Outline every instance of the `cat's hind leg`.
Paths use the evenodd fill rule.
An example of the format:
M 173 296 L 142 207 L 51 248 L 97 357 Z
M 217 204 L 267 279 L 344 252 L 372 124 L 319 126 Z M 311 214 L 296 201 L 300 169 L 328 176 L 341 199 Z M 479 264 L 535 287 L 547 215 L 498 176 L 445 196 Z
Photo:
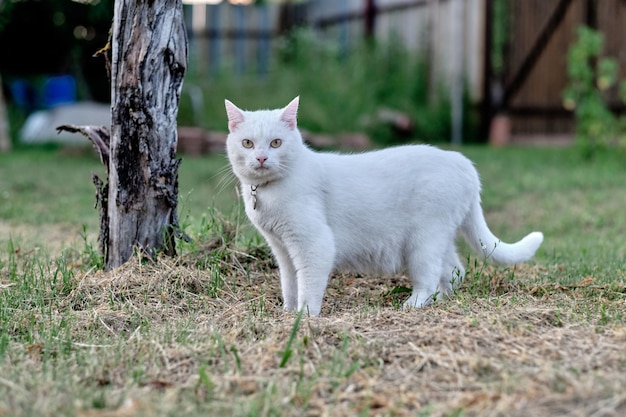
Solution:
M 407 269 L 413 285 L 412 294 L 405 302 L 403 308 L 417 308 L 425 306 L 431 303 L 436 295 L 441 280 L 445 250 L 445 246 L 441 246 L 436 244 L 426 243 L 421 245 L 409 255 Z
M 465 270 L 457 252 L 454 242 L 451 243 L 443 261 L 442 272 L 437 291 L 437 299 L 441 300 L 442 299 L 449 295 L 460 286 L 465 276 Z

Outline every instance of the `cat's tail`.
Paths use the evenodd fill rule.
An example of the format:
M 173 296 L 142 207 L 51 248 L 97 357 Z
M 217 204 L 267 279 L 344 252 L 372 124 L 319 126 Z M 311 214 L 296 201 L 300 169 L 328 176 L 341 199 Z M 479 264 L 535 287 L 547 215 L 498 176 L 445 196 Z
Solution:
M 482 254 L 489 260 L 502 265 L 510 265 L 526 261 L 533 257 L 535 253 L 543 241 L 543 234 L 540 232 L 532 232 L 516 243 L 504 243 L 491 232 L 485 220 L 480 203 L 479 199 L 476 199 L 461 228 L 462 233 L 468 242 L 477 253 Z

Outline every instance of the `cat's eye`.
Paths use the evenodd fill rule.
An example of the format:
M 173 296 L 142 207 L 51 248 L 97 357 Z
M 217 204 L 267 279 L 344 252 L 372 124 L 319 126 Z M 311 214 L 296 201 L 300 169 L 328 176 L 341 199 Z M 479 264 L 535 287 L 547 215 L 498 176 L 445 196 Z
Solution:
M 282 142 L 282 140 L 280 139 L 274 139 L 270 142 L 270 146 L 273 148 L 277 148 L 281 146 Z
M 245 148 L 249 149 L 253 148 L 254 145 L 252 141 L 248 139 L 243 139 L 242 142 L 242 146 Z

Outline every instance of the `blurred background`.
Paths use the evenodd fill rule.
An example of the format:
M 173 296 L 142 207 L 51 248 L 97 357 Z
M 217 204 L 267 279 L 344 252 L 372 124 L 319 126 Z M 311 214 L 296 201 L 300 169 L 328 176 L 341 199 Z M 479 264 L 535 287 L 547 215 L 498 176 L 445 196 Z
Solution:
M 448 143 L 569 143 L 576 136 L 581 117 L 594 113 L 593 119 L 606 126 L 613 119 L 617 132 L 624 107 L 626 63 L 626 0 L 300 0 L 183 0 L 189 43 L 189 63 L 179 109 L 180 151 L 203 153 L 221 148 L 226 124 L 222 101 L 227 98 L 246 109 L 281 107 L 298 94 L 302 97 L 299 124 L 308 140 L 317 147 L 358 149 L 409 142 Z M 54 127 L 62 123 L 107 124 L 110 87 L 103 58 L 93 55 L 107 43 L 115 0 L 0 0 L 0 72 L 5 108 L 4 147 L 48 141 L 85 141 L 77 135 L 57 136 Z M 590 110 L 579 104 L 591 97 L 596 101 Z

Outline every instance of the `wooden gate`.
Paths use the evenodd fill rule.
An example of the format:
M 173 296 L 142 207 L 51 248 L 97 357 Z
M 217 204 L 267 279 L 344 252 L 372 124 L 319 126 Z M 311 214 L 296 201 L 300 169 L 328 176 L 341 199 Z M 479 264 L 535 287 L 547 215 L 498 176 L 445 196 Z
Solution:
M 573 114 L 562 107 L 562 93 L 567 83 L 566 57 L 569 46 L 576 40 L 576 28 L 584 24 L 603 32 L 605 40 L 604 53 L 618 59 L 622 79 L 626 74 L 626 0 L 509 0 L 507 4 L 508 36 L 503 55 L 504 71 L 498 76 L 492 72 L 492 62 L 488 58 L 485 67 L 485 92 L 486 104 L 485 117 L 489 119 L 498 112 L 504 112 L 510 116 L 512 134 L 571 134 L 574 129 Z M 624 106 L 618 101 L 616 92 L 609 92 L 609 98 L 615 111 L 624 111 Z M 493 20 L 493 0 L 487 0 L 487 11 Z M 486 36 L 487 50 L 491 50 L 491 38 Z

